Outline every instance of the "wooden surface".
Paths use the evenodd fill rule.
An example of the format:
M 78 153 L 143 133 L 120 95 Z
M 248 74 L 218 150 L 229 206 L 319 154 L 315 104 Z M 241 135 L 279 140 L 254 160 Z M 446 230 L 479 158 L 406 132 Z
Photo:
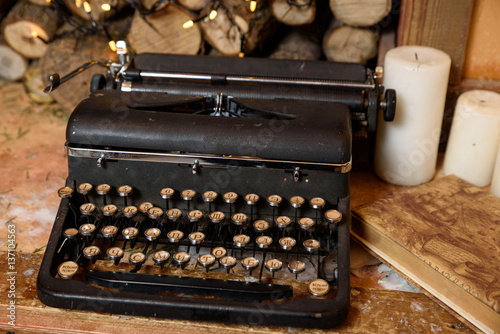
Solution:
M 359 0 L 355 1 L 349 0 L 329 0 L 330 8 L 336 18 L 348 25 L 362 27 L 371 26 L 381 21 L 391 10 L 391 0 Z
M 376 32 L 364 29 L 343 25 L 339 25 L 333 24 L 331 28 L 325 33 L 323 41 L 323 50 L 327 60 L 341 62 L 352 62 L 364 64 L 370 59 L 376 56 L 377 50 L 378 35 Z
M 433 47 L 441 50 L 445 52 L 451 57 L 452 61 L 449 80 L 451 84 L 458 84 L 462 77 L 463 67 L 470 21 L 474 2 L 474 0 L 449 1 L 445 0 L 405 0 L 401 2 L 401 12 L 399 22 L 397 45 L 421 45 Z
M 303 6 L 297 6 L 289 5 L 286 0 L 270 0 L 270 4 L 271 12 L 276 19 L 282 23 L 293 26 L 298 26 L 312 23 L 314 21 L 316 14 L 316 0 L 311 0 L 309 5 L 305 6 L 310 0 L 300 0 L 296 1 L 297 4 Z
M 66 159 L 63 147 L 67 117 L 57 104 L 39 105 L 29 102 L 22 84 L 10 84 L 0 88 L 0 174 L 9 176 L 0 179 L 0 251 L 0 270 L 4 273 L 8 271 L 5 253 L 7 232 L 5 223 L 12 222 L 17 226 L 16 237 L 17 249 L 16 328 L 10 327 L 4 314 L 9 300 L 6 293 L 0 294 L 0 307 L 3 311 L 0 320 L 0 328 L 18 333 L 117 333 L 145 331 L 149 333 L 191 333 L 195 331 L 214 333 L 270 332 L 285 333 L 293 332 L 318 333 L 376 333 L 399 332 L 422 333 L 426 332 L 447 333 L 472 333 L 459 320 L 423 294 L 390 289 L 383 284 L 384 280 L 396 274 L 377 266 L 368 267 L 363 278 L 351 276 L 351 308 L 347 320 L 339 327 L 328 331 L 304 330 L 285 327 L 253 327 L 212 323 L 114 315 L 58 309 L 44 306 L 37 298 L 35 282 L 43 251 L 46 244 L 59 202 L 56 191 L 63 183 L 67 174 Z M 389 185 L 374 177 L 368 168 L 351 173 L 353 207 L 399 191 L 403 188 Z M 7 282 L 4 278 L 0 283 L 0 290 L 5 291 Z

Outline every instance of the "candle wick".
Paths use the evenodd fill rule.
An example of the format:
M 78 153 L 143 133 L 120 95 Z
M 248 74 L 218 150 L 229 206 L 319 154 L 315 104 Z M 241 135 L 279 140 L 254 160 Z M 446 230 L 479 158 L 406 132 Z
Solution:
M 415 58 L 418 62 L 418 56 L 416 52 L 415 53 Z

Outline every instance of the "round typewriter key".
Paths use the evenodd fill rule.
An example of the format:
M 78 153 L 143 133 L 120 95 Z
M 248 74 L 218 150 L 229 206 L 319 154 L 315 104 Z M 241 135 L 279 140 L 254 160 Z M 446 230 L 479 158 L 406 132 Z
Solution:
M 263 220 L 256 220 L 253 225 L 256 232 L 262 233 L 268 230 L 269 228 L 269 224 L 267 221 Z
M 238 226 L 245 224 L 248 218 L 246 214 L 240 213 L 235 213 L 232 217 L 231 222 L 232 220 L 232 223 Z
M 96 189 L 97 194 L 102 195 L 107 195 L 109 192 L 111 188 L 111 186 L 107 184 L 101 184 L 97 186 Z
M 215 263 L 216 259 L 214 255 L 210 254 L 203 254 L 198 257 L 198 262 L 204 269 L 205 267 L 208 273 L 208 269 Z
M 237 200 L 238 196 L 239 195 L 234 192 L 226 192 L 223 196 L 224 201 L 228 204 L 232 204 Z
M 223 247 L 214 247 L 211 252 L 215 257 L 217 260 L 227 255 L 227 252 L 225 248 Z
M 281 261 L 277 259 L 270 259 L 266 261 L 265 264 L 266 269 L 272 273 L 274 278 L 275 271 L 276 272 L 282 269 L 283 264 L 282 261 Z
M 223 212 L 219 211 L 214 211 L 216 212 L 211 212 L 209 215 L 209 217 L 212 223 L 217 224 L 224 220 L 225 216 Z
M 85 203 L 80 206 L 80 210 L 83 215 L 90 215 L 95 211 L 96 207 L 94 204 L 90 203 Z
M 104 238 L 106 238 L 110 239 L 115 237 L 118 232 L 118 228 L 116 226 L 112 225 L 110 225 L 103 227 L 101 230 L 101 232 Z
M 164 250 L 160 250 L 155 252 L 152 257 L 154 262 L 158 265 L 160 265 L 162 269 L 163 267 L 166 262 L 167 263 L 170 258 L 170 253 Z
M 203 242 L 205 238 L 205 234 L 201 232 L 192 232 L 194 233 L 190 233 L 188 237 L 190 244 L 194 245 L 198 245 L 202 243 Z
M 139 231 L 137 228 L 133 227 L 128 227 L 124 229 L 123 228 L 122 233 L 123 237 L 127 240 L 131 240 L 137 238 Z
M 183 200 L 190 201 L 193 199 L 196 194 L 196 191 L 189 189 L 185 190 L 184 189 L 181 193 L 181 196 Z
M 321 209 L 324 207 L 326 203 L 324 199 L 320 197 L 315 197 L 310 200 L 310 205 L 315 209 Z
M 289 217 L 285 216 L 278 216 L 275 221 L 278 228 L 283 229 L 287 227 L 291 224 L 291 220 Z
M 83 195 L 86 195 L 92 190 L 93 186 L 89 183 L 82 183 L 77 186 L 77 192 Z
M 71 197 L 73 193 L 73 189 L 70 187 L 63 187 L 59 189 L 58 190 L 58 196 L 61 198 L 69 198 Z
M 83 249 L 83 253 L 84 257 L 92 261 L 92 263 L 94 263 L 99 255 L 101 250 L 100 249 L 99 247 L 95 246 L 88 246 Z
M 320 246 L 320 242 L 318 240 L 312 239 L 308 239 L 303 242 L 303 244 L 304 248 L 309 252 L 311 253 L 317 250 L 319 250 Z
M 272 195 L 267 198 L 267 200 L 269 205 L 273 207 L 277 207 L 281 204 L 282 200 L 282 197 L 278 195 Z
M 153 204 L 149 202 L 144 202 L 140 204 L 138 208 L 139 210 L 140 211 L 145 214 L 148 213 L 148 210 L 153 207 Z
M 294 238 L 290 237 L 284 237 L 279 240 L 279 242 L 280 246 L 283 250 L 288 251 L 292 249 L 296 244 L 296 240 Z
M 154 220 L 158 219 L 159 218 L 163 215 L 163 211 L 161 208 L 157 207 L 150 207 L 147 212 L 149 217 L 150 218 Z
M 128 206 L 123 209 L 123 213 L 127 218 L 131 218 L 135 215 L 136 215 L 138 211 L 137 207 L 133 206 Z
M 57 272 L 61 278 L 66 279 L 70 279 L 78 273 L 79 266 L 76 262 L 72 261 L 65 261 L 58 266 Z
M 132 192 L 133 188 L 131 186 L 127 185 L 123 185 L 119 187 L 118 188 L 117 190 L 120 197 L 125 197 L 129 196 Z
M 292 273 L 296 275 L 297 275 L 305 271 L 306 266 L 304 262 L 296 260 L 295 261 L 291 261 L 288 265 L 288 270 Z
M 337 223 L 341 221 L 342 219 L 342 213 L 337 210 L 331 209 L 333 210 L 330 210 L 326 211 L 325 216 L 326 221 L 331 224 Z
M 160 192 L 161 197 L 164 199 L 168 199 L 172 198 L 172 197 L 175 193 L 174 189 L 170 188 L 163 188 Z
M 144 253 L 140 252 L 135 252 L 131 254 L 129 258 L 129 263 L 130 263 L 137 266 L 140 265 L 142 265 L 146 260 L 146 256 Z
M 223 268 L 227 270 L 227 273 L 229 273 L 229 270 L 235 266 L 236 266 L 237 262 L 236 258 L 235 258 L 231 256 L 224 256 L 219 260 L 220 264 Z
M 76 238 L 78 234 L 78 230 L 75 228 L 69 228 L 65 230 L 64 229 L 63 236 L 66 238 L 71 240 Z
M 124 250 L 119 247 L 110 247 L 106 252 L 109 259 L 115 262 L 115 265 L 117 265 L 123 256 L 124 254 Z
M 248 235 L 240 234 L 235 236 L 234 236 L 233 240 L 235 247 L 239 248 L 243 248 L 250 242 L 250 238 Z
M 167 239 L 168 239 L 170 243 L 174 243 L 174 244 L 178 243 L 183 239 L 184 235 L 185 234 L 181 231 L 177 230 L 172 230 L 167 233 Z
M 254 205 L 259 201 L 260 197 L 256 194 L 248 194 L 243 197 L 248 205 Z
M 251 275 L 253 270 L 255 270 L 259 265 L 260 261 L 257 259 L 253 257 L 247 257 L 242 260 L 241 264 L 243 268 L 249 271 L 249 275 Z
M 302 218 L 300 218 L 299 223 L 300 228 L 303 230 L 308 230 L 314 227 L 315 223 L 313 219 L 306 217 Z
M 116 205 L 110 204 L 106 205 L 105 205 L 102 210 L 103 210 L 103 214 L 106 216 L 113 216 L 117 211 L 118 210 Z
M 157 228 L 150 228 L 146 230 L 145 229 L 144 234 L 145 236 L 148 241 L 153 241 L 157 239 L 161 234 L 161 230 Z
M 305 201 L 303 197 L 299 196 L 294 196 L 290 198 L 290 202 L 293 208 L 299 208 L 303 205 Z
M 82 224 L 79 229 L 80 234 L 83 236 L 92 236 L 95 230 L 96 230 L 96 226 L 93 224 L 87 223 L 89 224 Z
M 216 192 L 212 191 L 207 191 L 205 192 L 204 192 L 202 196 L 203 196 L 203 200 L 206 202 L 213 202 L 218 196 L 218 194 Z
M 188 220 L 191 222 L 199 222 L 203 217 L 203 212 L 199 210 L 190 210 L 188 214 Z
M 268 247 L 272 244 L 273 240 L 271 237 L 267 236 L 259 236 L 258 238 L 257 236 L 256 242 L 259 248 L 264 249 Z
M 327 295 L 330 290 L 330 286 L 328 282 L 323 279 L 315 279 L 308 284 L 308 290 L 310 294 L 314 296 L 319 297 Z
M 168 219 L 174 222 L 178 220 L 182 215 L 182 211 L 176 208 L 172 208 L 167 211 L 167 215 Z
M 187 264 L 188 264 L 191 258 L 189 254 L 185 252 L 177 252 L 179 253 L 175 253 L 173 257 L 173 261 L 179 266 L 183 267 Z

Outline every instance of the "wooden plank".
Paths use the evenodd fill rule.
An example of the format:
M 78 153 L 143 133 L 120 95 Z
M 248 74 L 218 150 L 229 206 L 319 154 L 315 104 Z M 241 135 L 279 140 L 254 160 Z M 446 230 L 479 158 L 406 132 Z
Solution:
M 449 81 L 451 85 L 459 83 L 462 77 L 463 67 L 468 35 L 469 25 L 474 4 L 474 0 L 461 0 L 457 1 L 441 0 L 403 0 L 401 4 L 401 12 L 398 31 L 397 45 L 421 45 L 433 47 L 441 50 L 447 53 L 452 58 L 452 64 Z

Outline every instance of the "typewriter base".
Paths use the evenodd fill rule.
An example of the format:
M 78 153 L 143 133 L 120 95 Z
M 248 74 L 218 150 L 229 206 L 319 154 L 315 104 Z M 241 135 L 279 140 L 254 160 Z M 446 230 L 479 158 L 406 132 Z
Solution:
M 37 291 L 39 299 L 46 305 L 54 307 L 129 315 L 189 320 L 210 321 L 251 325 L 269 325 L 320 328 L 331 328 L 339 324 L 346 318 L 349 307 L 350 286 L 349 281 L 349 219 L 344 219 L 338 226 L 338 241 L 339 245 L 338 264 L 338 288 L 333 299 L 309 298 L 272 302 L 245 302 L 226 299 L 206 299 L 189 296 L 177 297 L 179 296 L 157 295 L 138 292 L 128 292 L 99 288 L 75 279 L 63 280 L 56 275 L 57 267 L 56 259 L 59 241 L 69 212 L 66 198 L 61 203 L 40 270 L 37 282 Z M 349 212 L 349 196 L 340 201 L 339 210 Z

